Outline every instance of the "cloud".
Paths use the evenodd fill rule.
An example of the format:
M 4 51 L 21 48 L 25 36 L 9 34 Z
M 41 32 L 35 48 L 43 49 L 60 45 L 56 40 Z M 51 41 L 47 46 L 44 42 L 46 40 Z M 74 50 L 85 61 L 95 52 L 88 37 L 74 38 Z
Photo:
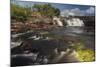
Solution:
M 82 16 L 83 14 L 83 10 L 82 12 L 79 8 L 76 8 L 72 9 L 68 10 L 68 9 L 61 11 L 61 16 L 71 16 L 69 15 L 74 16 Z
M 91 7 L 85 11 L 89 14 L 91 14 L 95 13 L 95 8 L 94 7 Z
M 93 15 L 95 13 L 95 9 L 96 8 L 92 7 L 87 8 L 89 9 L 83 10 L 78 9 L 80 8 L 68 9 L 61 11 L 61 16 L 65 16 L 63 17 L 70 16 L 80 16 Z
M 74 13 L 69 10 L 64 10 L 61 12 L 61 16 L 67 16 L 72 15 L 70 16 L 75 16 L 75 13 Z

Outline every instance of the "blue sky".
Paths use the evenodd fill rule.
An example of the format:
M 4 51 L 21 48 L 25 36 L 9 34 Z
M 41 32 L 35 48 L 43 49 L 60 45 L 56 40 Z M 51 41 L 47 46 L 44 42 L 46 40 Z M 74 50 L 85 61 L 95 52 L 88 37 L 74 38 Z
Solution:
M 95 14 L 95 7 L 94 6 L 86 5 L 79 5 L 71 4 L 67 4 L 53 3 L 49 3 L 56 8 L 60 9 L 60 12 L 61 16 L 67 16 L 71 15 L 78 16 L 92 16 L 90 15 L 94 16 Z M 15 3 L 24 7 L 26 6 L 30 6 L 29 7 L 35 4 L 48 4 L 45 2 L 37 2 L 31 1 L 33 2 L 29 1 L 25 1 L 15 0 L 17 1 L 14 0 L 14 4 Z

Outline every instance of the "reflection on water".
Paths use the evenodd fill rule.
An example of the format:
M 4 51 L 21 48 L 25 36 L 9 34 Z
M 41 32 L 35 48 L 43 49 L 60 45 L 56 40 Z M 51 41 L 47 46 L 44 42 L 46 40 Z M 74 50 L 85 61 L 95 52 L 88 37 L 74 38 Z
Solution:
M 86 46 L 89 48 L 93 49 L 94 51 L 95 44 L 94 46 L 95 42 L 95 28 L 93 27 L 64 27 L 66 28 L 62 28 L 51 31 L 52 34 L 60 36 L 66 36 L 66 39 L 68 36 L 70 40 L 72 36 L 72 38 L 75 37 L 73 38 L 77 40 L 78 38 L 84 41 Z
M 95 31 L 94 33 L 94 28 L 92 27 L 76 27 L 70 26 L 68 27 L 63 27 L 59 29 L 55 29 L 57 30 L 53 29 L 55 30 L 51 31 L 52 33 L 65 35 L 72 34 L 73 33 L 75 35 L 77 35 L 77 34 L 82 36 L 85 35 L 94 35 Z M 74 35 L 71 35 L 71 37 L 72 36 Z

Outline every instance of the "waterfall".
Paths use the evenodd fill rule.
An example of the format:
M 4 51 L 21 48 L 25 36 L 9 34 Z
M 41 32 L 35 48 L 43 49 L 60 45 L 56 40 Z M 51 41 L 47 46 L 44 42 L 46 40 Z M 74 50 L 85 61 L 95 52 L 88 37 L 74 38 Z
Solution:
M 60 18 L 55 17 L 53 18 L 54 24 L 57 24 L 59 26 L 63 26 L 63 24 L 60 20 Z
M 69 26 L 80 26 L 80 27 L 84 26 L 84 24 L 83 20 L 82 20 L 78 18 L 73 18 L 67 19 L 65 18 L 64 20 L 68 27 Z M 60 26 L 64 26 L 64 24 L 62 23 L 65 23 L 60 20 L 62 18 L 54 17 L 53 19 L 54 23 L 53 24 Z
M 66 20 L 67 24 L 67 26 L 84 26 L 84 22 L 78 18 L 74 18 Z

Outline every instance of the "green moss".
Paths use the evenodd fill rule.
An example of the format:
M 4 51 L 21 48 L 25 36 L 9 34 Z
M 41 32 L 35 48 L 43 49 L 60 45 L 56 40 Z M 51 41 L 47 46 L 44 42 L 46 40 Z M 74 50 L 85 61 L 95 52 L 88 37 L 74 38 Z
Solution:
M 71 44 L 73 49 L 75 50 L 77 54 L 77 58 L 81 61 L 84 62 L 88 62 L 96 60 L 95 59 L 95 55 L 94 51 L 88 48 L 87 49 L 84 45 L 84 42 L 76 42 L 78 43 L 73 43 Z
M 85 62 L 94 61 L 95 60 L 95 56 L 94 51 L 89 49 L 84 49 L 86 50 L 79 50 L 77 51 L 79 60 Z

